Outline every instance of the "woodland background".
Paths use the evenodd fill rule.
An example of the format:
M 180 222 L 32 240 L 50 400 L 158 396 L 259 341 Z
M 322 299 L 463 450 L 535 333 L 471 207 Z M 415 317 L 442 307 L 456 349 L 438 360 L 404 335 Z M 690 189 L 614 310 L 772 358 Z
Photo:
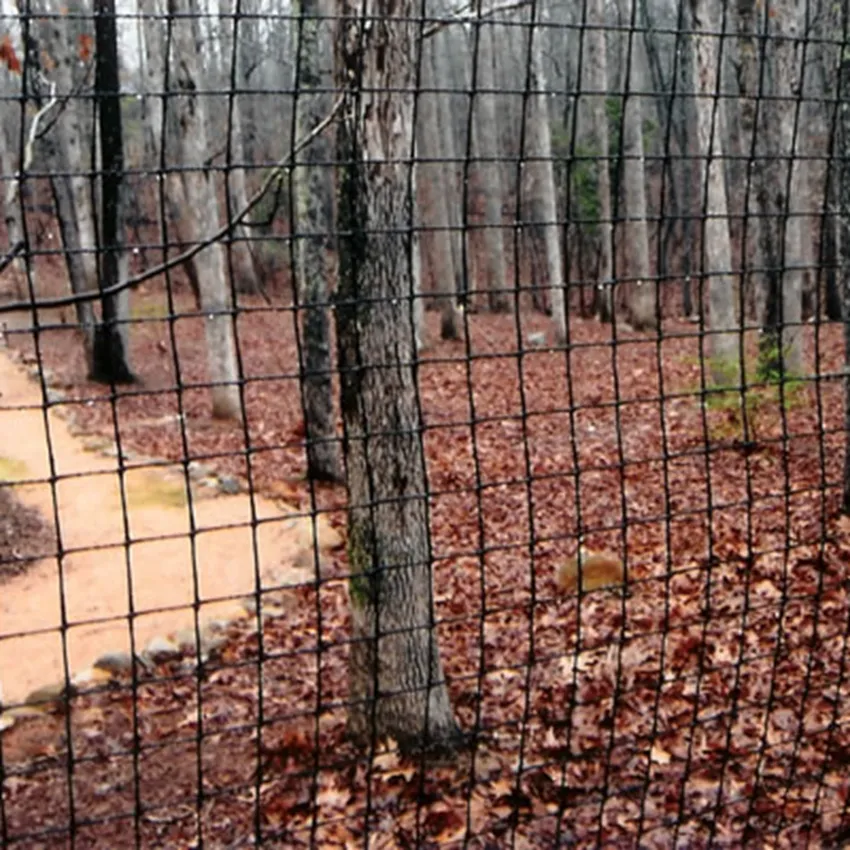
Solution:
M 315 579 L 287 592 L 286 615 L 254 618 L 231 626 L 221 655 L 189 670 L 175 660 L 131 669 L 107 686 L 58 698 L 0 738 L 0 839 L 3 846 L 215 846 L 842 847 L 850 834 L 846 660 L 850 628 L 845 323 L 850 277 L 850 28 L 846 6 L 828 0 L 439 2 L 180 3 L 85 7 L 3 1 L 0 23 L 0 150 L 5 208 L 0 316 L 7 345 L 35 366 L 45 405 L 61 405 L 82 432 L 116 437 L 127 451 L 184 465 L 202 462 L 254 493 L 281 494 L 350 535 L 348 549 L 314 561 Z M 387 672 L 361 649 L 382 605 L 399 613 L 398 633 L 423 636 L 396 685 L 415 707 L 382 715 L 363 669 L 378 681 Z M 553 573 L 581 544 L 614 553 L 625 566 L 625 585 L 564 596 Z M 0 488 L 11 526 L 0 572 L 56 551 L 56 529 L 15 511 L 13 486 Z M 437 759 L 402 739 L 420 734 L 421 695 L 439 691 L 465 740 Z M 401 541 L 417 555 L 399 566 L 400 589 L 374 605 L 359 583 Z M 350 738 L 358 681 L 374 714 L 365 745 Z M 364 569 L 350 534 L 368 501 L 373 543 Z M 352 390 L 353 362 L 370 375 Z M 370 440 L 382 463 L 362 456 Z

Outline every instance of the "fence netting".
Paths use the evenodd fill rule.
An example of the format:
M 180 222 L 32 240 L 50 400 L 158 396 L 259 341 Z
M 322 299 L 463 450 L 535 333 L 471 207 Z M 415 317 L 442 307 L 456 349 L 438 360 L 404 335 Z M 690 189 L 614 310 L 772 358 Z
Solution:
M 494 848 L 842 847 L 850 842 L 850 549 L 846 313 L 850 308 L 850 11 L 832 0 L 471 0 L 135 0 L 64 4 L 43 0 L 0 2 L 0 686 L 0 846 L 12 848 L 235 847 Z

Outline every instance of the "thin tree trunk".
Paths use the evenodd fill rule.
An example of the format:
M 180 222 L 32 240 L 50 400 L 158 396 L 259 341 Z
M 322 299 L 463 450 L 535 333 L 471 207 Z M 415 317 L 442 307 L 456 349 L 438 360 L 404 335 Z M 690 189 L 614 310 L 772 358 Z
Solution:
M 411 272 L 411 164 L 416 3 L 381 0 L 339 0 L 340 19 L 336 40 L 337 82 L 344 99 L 338 137 L 340 231 L 342 235 L 336 317 L 349 505 L 349 554 L 353 636 L 349 660 L 350 684 L 349 732 L 363 746 L 388 737 L 404 748 L 453 746 L 458 735 L 439 656 L 434 627 L 426 480 L 414 371 L 415 331 L 409 300 L 415 285 Z
M 243 111 L 245 99 L 243 95 L 234 93 L 227 130 L 229 138 L 231 160 L 228 162 L 227 181 L 233 215 L 247 206 L 248 196 L 243 137 Z M 229 249 L 235 289 L 240 293 L 255 294 L 260 291 L 260 287 L 250 242 L 248 229 L 241 224 L 233 229 Z M 235 74 L 227 78 L 226 85 L 230 84 L 231 79 L 235 81 L 237 88 L 241 86 L 239 71 L 238 45 L 235 52 L 228 51 L 228 59 L 233 58 L 237 66 Z M 245 22 L 240 21 L 237 29 L 234 17 L 234 36 L 240 38 L 248 31 L 243 29 Z M 235 15 L 236 7 L 236 0 L 231 0 L 231 10 Z
M 843 298 L 844 316 L 850 316 L 850 109 L 846 106 L 838 110 L 839 118 L 837 154 L 838 169 L 839 231 L 841 288 Z M 843 476 L 843 512 L 850 515 L 850 322 L 845 321 L 844 326 L 845 355 L 844 402 L 845 436 L 845 454 Z M 839 75 L 838 90 L 845 99 L 850 91 L 850 51 L 845 47 L 839 66 Z M 845 37 L 847 32 L 847 26 L 845 21 Z
M 129 312 L 129 293 L 127 289 L 109 295 L 105 291 L 126 279 L 127 264 L 124 249 L 124 161 L 115 6 L 115 0 L 97 0 L 96 29 L 96 66 L 95 87 L 98 110 L 101 151 L 102 252 L 98 280 L 102 293 L 102 321 L 95 330 L 90 378 L 107 384 L 132 383 L 135 379 L 130 367 L 128 326 Z
M 721 385 L 736 385 L 740 379 L 736 314 L 735 282 L 731 272 L 731 252 L 723 154 L 720 130 L 723 101 L 716 96 L 720 84 L 718 35 L 721 25 L 717 0 L 691 0 L 693 16 L 695 78 L 697 82 L 697 112 L 699 155 L 703 161 L 703 179 L 700 191 L 704 200 L 703 245 L 704 275 L 708 282 L 712 361 L 711 376 L 714 383 Z
M 343 478 L 337 440 L 331 371 L 332 366 L 328 295 L 328 271 L 325 241 L 332 228 L 328 213 L 331 208 L 331 143 L 326 133 L 322 133 L 298 155 L 292 173 L 295 201 L 293 228 L 300 307 L 303 311 L 301 379 L 307 451 L 307 475 L 314 480 L 337 481 Z M 329 89 L 332 82 L 332 69 L 328 60 L 331 44 L 330 21 L 321 19 L 333 13 L 326 0 L 301 0 L 293 5 L 293 14 L 300 17 L 299 25 L 292 30 L 300 41 L 295 47 L 298 63 L 296 114 L 296 136 L 303 139 L 328 114 L 329 99 L 322 89 Z
M 780 212 L 784 225 L 782 229 L 783 259 L 780 286 L 782 311 L 777 337 L 782 374 L 799 375 L 802 369 L 802 304 L 805 270 L 803 202 L 805 198 L 807 177 L 805 166 L 797 160 L 801 153 L 801 129 L 799 125 L 800 104 L 795 92 L 797 86 L 802 84 L 795 59 L 798 26 L 796 0 L 774 0 L 773 7 L 776 15 L 771 19 L 777 26 L 776 38 L 773 42 L 775 65 L 774 77 L 778 99 L 773 103 L 781 112 L 781 155 L 787 159 L 787 168 L 781 168 L 781 185 L 776 188 L 781 194 Z
M 542 62 L 542 42 L 544 31 L 538 27 L 528 33 L 531 39 L 530 52 L 530 64 L 528 84 L 531 92 L 527 112 L 527 155 L 530 159 L 527 170 L 531 177 L 532 190 L 531 195 L 532 221 L 533 229 L 541 229 L 544 237 L 546 264 L 556 345 L 565 344 L 567 337 L 562 254 L 557 212 L 556 193 L 551 144 L 551 133 L 545 79 Z
M 193 243 L 203 242 L 218 226 L 219 212 L 213 175 L 203 164 L 209 155 L 205 101 L 196 95 L 201 86 L 198 62 L 202 49 L 198 20 L 199 8 L 196 0 L 189 0 L 188 7 L 178 10 L 193 17 L 172 18 L 172 32 L 170 66 L 172 97 L 169 106 L 175 110 L 179 127 L 180 162 L 183 167 L 182 180 L 186 201 L 185 209 L 181 211 Z M 193 262 L 197 277 L 201 307 L 204 311 L 213 417 L 241 419 L 241 412 L 231 299 L 225 268 L 223 249 L 220 243 L 214 243 L 195 256 Z M 169 12 L 173 17 L 178 11 L 176 0 L 169 0 Z
M 458 155 L 453 123 L 452 98 L 453 79 L 451 72 L 451 58 L 448 48 L 449 41 L 447 32 L 442 32 L 432 38 L 432 57 L 433 77 L 438 88 L 442 90 L 437 96 L 438 112 L 442 150 L 446 161 L 443 166 L 444 170 L 445 203 L 447 211 L 446 218 L 451 228 L 450 239 L 453 260 L 452 267 L 455 275 L 453 288 L 461 302 L 465 304 L 466 292 L 466 281 L 462 243 L 463 237 L 462 224 L 463 216 L 460 208 L 461 198 L 458 185 Z
M 7 239 L 7 250 L 12 251 L 17 246 L 25 246 L 22 216 L 21 189 L 22 173 L 27 171 L 31 163 L 20 162 L 20 158 L 25 156 L 25 152 L 19 152 L 19 121 L 25 120 L 25 111 L 11 106 L 6 109 L 5 120 L 0 123 L 0 173 L 11 178 L 6 183 L 4 194 L 4 217 Z M 13 278 L 12 288 L 18 299 L 25 299 L 27 292 L 27 270 L 22 250 L 3 273 Z M 15 95 L 4 85 L 2 94 L 11 98 Z
M 76 49 L 79 22 L 48 6 L 50 17 L 41 22 L 38 28 L 42 56 L 51 62 L 53 68 L 45 74 L 55 85 L 59 101 L 51 118 L 57 121 L 41 144 L 41 152 L 50 170 L 57 210 L 62 219 L 60 228 L 71 290 L 78 295 L 90 292 L 97 284 L 96 232 L 91 179 L 88 173 L 92 165 L 91 148 L 95 135 L 90 119 L 93 114 L 88 100 L 80 96 L 81 75 L 78 71 L 80 64 Z M 93 316 L 90 302 L 77 308 L 77 317 L 82 329 L 87 359 L 90 360 L 93 329 Z
M 488 308 L 494 312 L 506 312 L 510 307 L 506 291 L 507 276 L 504 252 L 502 215 L 503 193 L 501 165 L 499 161 L 499 137 L 496 115 L 496 101 L 493 65 L 492 36 L 492 24 L 480 24 L 475 28 L 479 41 L 477 55 L 478 60 L 474 96 L 475 109 L 473 135 L 475 155 L 477 159 L 478 186 L 484 197 L 484 239 L 486 283 L 485 288 L 488 294 Z
M 433 51 L 426 42 L 422 47 L 423 54 L 421 64 L 423 71 L 421 78 L 423 93 L 419 96 L 417 110 L 417 161 L 425 160 L 417 165 L 417 180 L 425 191 L 427 202 L 420 211 L 421 223 L 432 230 L 422 237 L 428 253 L 428 266 L 435 278 L 441 319 L 441 338 L 455 340 L 460 338 L 455 285 L 456 277 L 453 259 L 447 197 L 446 165 L 440 143 L 441 137 L 437 95 L 432 91 L 435 87 L 435 76 L 433 72 Z
M 584 33 L 586 62 L 581 77 L 580 86 L 593 93 L 585 98 L 588 104 L 591 129 L 591 149 L 596 156 L 595 162 L 589 164 L 595 174 L 598 202 L 598 224 L 597 233 L 599 257 L 597 276 L 597 289 L 596 308 L 600 321 L 611 321 L 614 309 L 612 276 L 613 272 L 612 217 L 609 151 L 608 120 L 606 109 L 606 94 L 608 90 L 607 50 L 605 40 L 606 15 L 603 0 L 586 0 L 586 9 L 588 28 Z
M 637 24 L 642 25 L 637 13 L 637 0 L 626 0 L 626 18 L 630 23 L 626 53 L 628 63 L 626 93 L 624 102 L 623 131 L 625 205 L 627 214 L 626 241 L 628 248 L 629 312 L 632 325 L 639 330 L 657 328 L 657 309 L 656 286 L 650 279 L 649 239 L 647 223 L 646 180 L 643 132 L 643 93 L 645 89 L 643 74 L 644 61 L 641 49 L 641 40 L 634 31 Z

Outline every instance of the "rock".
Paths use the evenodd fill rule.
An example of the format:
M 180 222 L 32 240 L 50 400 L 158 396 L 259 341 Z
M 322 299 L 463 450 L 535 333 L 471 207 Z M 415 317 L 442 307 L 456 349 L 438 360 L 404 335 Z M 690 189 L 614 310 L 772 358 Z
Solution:
M 93 668 L 112 675 L 118 675 L 129 673 L 132 669 L 132 657 L 129 651 L 117 651 L 106 653 L 97 658 L 93 664 Z
M 542 346 L 546 344 L 546 336 L 544 332 L 532 332 L 527 334 L 526 339 L 527 343 L 532 346 Z
M 209 467 L 197 461 L 191 461 L 188 465 L 188 471 L 189 475 L 192 480 L 201 481 L 208 478 L 214 474 L 213 470 Z
M 58 404 L 65 400 L 65 394 L 59 390 L 52 388 L 48 388 L 46 391 L 46 400 L 48 405 L 53 405 Z
M 166 637 L 158 636 L 151 639 L 142 655 L 155 663 L 160 663 L 171 660 L 177 657 L 181 654 L 180 647 L 172 640 Z
M 63 708 L 66 699 L 76 694 L 76 688 L 72 683 L 66 686 L 65 681 L 50 684 L 34 690 L 28 694 L 24 701 L 25 705 L 45 712 L 57 709 Z
M 16 716 L 11 712 L 7 712 L 0 713 L 0 733 L 1 733 L 12 727 L 16 721 Z
M 255 596 L 246 596 L 240 600 L 240 604 L 247 615 L 252 616 L 256 615 L 257 605 L 257 601 Z
M 217 654 L 227 641 L 226 637 L 211 630 L 209 623 L 201 632 L 200 637 L 201 647 L 200 660 L 205 660 Z M 177 632 L 174 636 L 174 640 L 183 654 L 196 656 L 196 634 L 194 628 L 185 628 Z
M 102 685 L 112 680 L 112 675 L 107 671 L 98 667 L 93 666 L 76 673 L 72 678 L 72 683 L 77 689 L 87 685 L 91 685 L 95 686 Z
M 264 623 L 267 621 L 272 620 L 279 619 L 286 616 L 288 612 L 285 608 L 277 605 L 264 604 L 261 613 L 261 618 Z
M 319 548 L 320 552 L 332 551 L 340 548 L 344 542 L 341 534 L 331 527 L 324 517 L 319 517 L 315 525 L 315 533 L 318 539 Z M 314 525 L 310 517 L 301 517 L 292 521 L 301 549 L 313 550 Z
M 114 443 L 111 439 L 101 436 L 96 436 L 84 441 L 83 445 L 86 450 L 94 452 L 103 451 L 111 447 L 114 449 Z
M 218 477 L 218 486 L 221 492 L 225 494 L 232 495 L 238 494 L 241 490 L 241 486 L 239 480 L 234 476 L 228 475 L 224 475 Z

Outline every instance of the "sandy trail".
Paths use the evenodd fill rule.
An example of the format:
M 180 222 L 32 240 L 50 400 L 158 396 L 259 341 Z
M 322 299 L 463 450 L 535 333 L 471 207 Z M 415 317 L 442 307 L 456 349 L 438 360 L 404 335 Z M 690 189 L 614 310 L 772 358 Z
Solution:
M 129 650 L 131 625 L 137 652 L 153 637 L 169 635 L 194 624 L 193 606 L 196 602 L 202 623 L 210 619 L 234 619 L 245 612 L 237 600 L 255 591 L 255 563 L 250 497 L 246 494 L 222 495 L 214 488 L 192 485 L 192 512 L 196 529 L 194 555 L 191 546 L 189 502 L 180 468 L 130 469 L 124 476 L 128 504 L 126 528 L 116 459 L 85 449 L 84 440 L 71 434 L 68 422 L 50 407 L 46 430 L 40 387 L 0 348 L 0 479 L 8 483 L 49 478 L 48 433 L 57 481 L 15 486 L 19 499 L 53 521 L 55 492 L 63 557 L 45 559 L 0 585 L 0 683 L 6 705 L 23 700 L 32 690 L 64 679 L 64 651 L 72 674 L 87 667 L 104 652 Z M 310 519 L 293 517 L 293 508 L 255 496 L 258 523 L 256 558 L 263 589 L 311 578 L 312 526 Z M 339 545 L 339 536 L 323 522 L 318 533 L 324 549 Z M 197 599 L 195 585 L 193 563 L 197 566 Z M 219 528 L 240 523 L 241 528 Z

